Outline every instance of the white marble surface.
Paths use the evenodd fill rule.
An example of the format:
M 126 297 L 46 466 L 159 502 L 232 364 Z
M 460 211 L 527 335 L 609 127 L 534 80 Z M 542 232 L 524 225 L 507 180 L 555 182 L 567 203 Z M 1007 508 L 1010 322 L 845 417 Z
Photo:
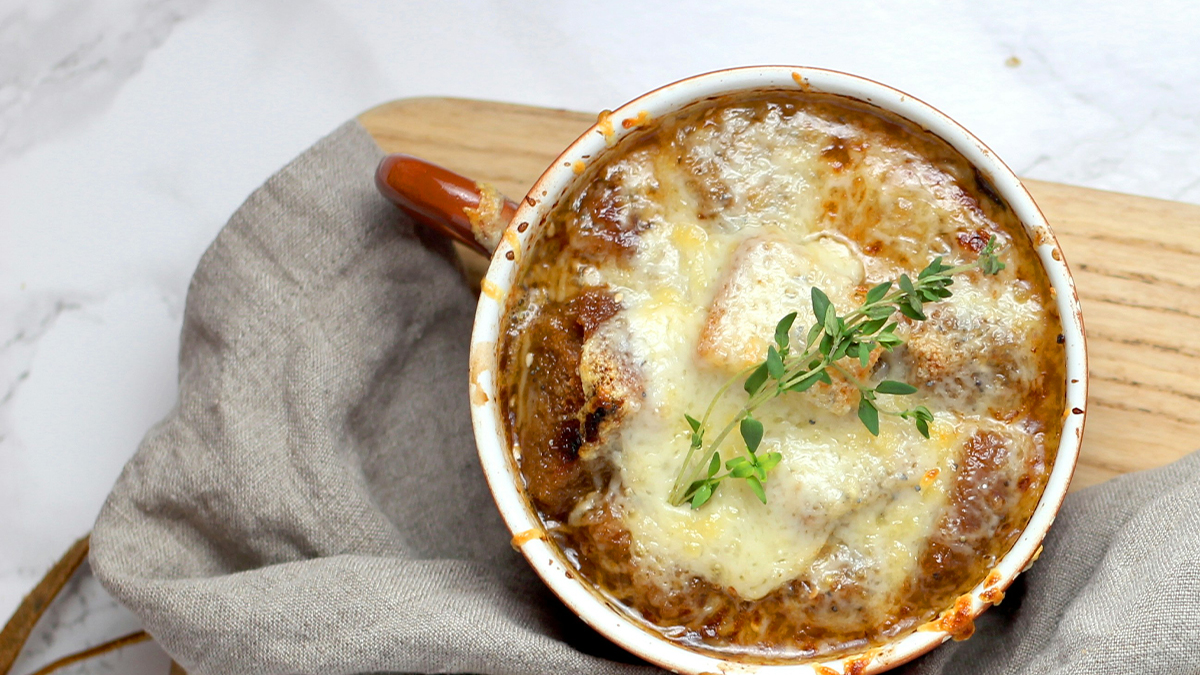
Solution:
M 827 2 L 709 2 L 686 10 L 677 2 L 379 2 L 147 0 L 0 0 L 0 617 L 6 616 L 69 543 L 86 532 L 113 481 L 146 430 L 174 405 L 178 334 L 186 285 L 199 256 L 240 201 L 277 168 L 342 121 L 384 100 L 429 94 L 485 98 L 584 110 L 612 107 L 647 89 L 700 71 L 751 63 L 807 64 L 850 71 L 887 82 L 936 105 L 977 133 L 1022 175 L 1200 204 L 1200 5 L 1186 0 L 1078 4 L 1037 0 L 997 3 L 873 2 L 849 11 Z M 84 571 L 44 621 L 14 674 L 28 673 L 50 658 L 135 629 L 138 621 L 114 603 Z M 164 673 L 168 661 L 155 645 L 144 645 L 76 667 L 72 672 Z

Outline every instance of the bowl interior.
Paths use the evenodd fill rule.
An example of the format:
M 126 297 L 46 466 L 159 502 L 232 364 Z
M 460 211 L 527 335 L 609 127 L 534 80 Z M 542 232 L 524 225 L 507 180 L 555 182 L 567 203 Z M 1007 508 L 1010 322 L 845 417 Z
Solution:
M 557 548 L 545 540 L 538 517 L 522 487 L 522 480 L 507 440 L 496 401 L 497 350 L 502 317 L 522 259 L 536 243 L 544 219 L 580 179 L 572 167 L 577 161 L 589 164 L 603 157 L 648 119 L 656 119 L 710 98 L 760 90 L 796 89 L 857 99 L 903 117 L 948 142 L 987 178 L 1020 219 L 1048 276 L 1062 324 L 1066 359 L 1066 410 L 1059 447 L 1044 492 L 1024 531 L 984 581 L 959 599 L 954 611 L 960 622 L 969 622 L 990 605 L 991 591 L 1004 588 L 1036 558 L 1041 542 L 1064 498 L 1077 460 L 1086 409 L 1087 365 L 1082 318 L 1073 280 L 1062 252 L 1042 213 L 1013 172 L 984 144 L 946 116 L 918 99 L 876 82 L 828 70 L 783 66 L 730 69 L 693 77 L 650 92 L 605 115 L 560 155 L 529 191 L 492 259 L 478 305 L 471 347 L 470 380 L 473 423 L 481 460 L 494 498 L 521 551 L 548 586 L 590 626 L 633 653 L 670 670 L 688 673 L 714 672 L 815 673 L 813 665 L 754 664 L 731 661 L 670 642 L 632 621 L 595 589 L 579 579 Z M 952 625 L 928 626 L 883 646 L 823 664 L 842 672 L 876 672 L 904 663 L 951 638 Z

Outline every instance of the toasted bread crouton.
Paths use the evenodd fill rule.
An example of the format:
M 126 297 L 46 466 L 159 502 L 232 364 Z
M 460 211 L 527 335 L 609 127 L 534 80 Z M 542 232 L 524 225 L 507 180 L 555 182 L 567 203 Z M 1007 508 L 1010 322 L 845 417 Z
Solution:
M 1021 342 L 1019 329 L 1002 319 L 962 316 L 958 307 L 948 302 L 927 312 L 929 319 L 914 325 L 905 347 L 911 364 L 912 380 L 920 385 L 967 406 L 980 396 L 987 396 L 1000 409 L 1018 410 L 1027 391 L 1040 387 L 1041 371 L 1026 366 L 1027 360 L 1021 358 L 1027 347 Z M 1000 392 L 1008 392 L 1007 396 L 997 398 Z
M 579 412 L 581 433 L 585 445 L 581 453 L 604 445 L 611 430 L 615 428 L 623 418 L 639 409 L 643 395 L 642 379 L 628 352 L 628 330 L 622 317 L 615 317 L 604 321 L 582 344 L 579 372 L 586 402 Z
M 703 363 L 730 372 L 736 372 L 763 360 L 778 321 L 791 311 L 799 312 L 793 328 L 794 334 L 802 336 L 813 321 L 811 306 L 811 288 L 816 285 L 827 294 L 840 311 L 848 311 L 853 305 L 855 289 L 863 282 L 864 273 L 862 264 L 848 246 L 834 239 L 826 237 L 803 243 L 796 243 L 768 236 L 746 239 L 735 249 L 716 294 L 709 307 L 707 319 L 697 346 L 697 355 Z

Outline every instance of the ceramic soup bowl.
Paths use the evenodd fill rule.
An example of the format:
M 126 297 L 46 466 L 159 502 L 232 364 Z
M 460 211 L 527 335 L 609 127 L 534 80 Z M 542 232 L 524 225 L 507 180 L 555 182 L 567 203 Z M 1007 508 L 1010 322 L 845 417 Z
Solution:
M 928 104 L 882 84 L 844 73 L 801 67 L 770 66 L 731 69 L 692 77 L 654 90 L 605 115 L 554 160 L 522 200 L 514 204 L 467 179 L 408 157 L 391 156 L 382 163 L 377 177 L 382 191 L 421 221 L 442 228 L 462 242 L 491 257 L 477 308 L 470 353 L 470 403 L 479 456 L 497 505 L 520 551 L 552 591 L 588 625 L 634 654 L 671 671 L 691 674 L 749 672 L 772 674 L 878 672 L 906 662 L 953 638 L 968 634 L 973 619 L 1003 596 L 1003 590 L 1036 560 L 1043 540 L 1066 494 L 1077 459 L 1083 430 L 1087 380 L 1086 352 L 1082 319 L 1073 280 L 1054 234 L 1028 192 L 1011 170 L 975 136 Z M 966 159 L 1019 220 L 1046 275 L 1061 324 L 1059 341 L 1065 350 L 1065 404 L 1060 440 L 1040 498 L 1021 534 L 978 585 L 945 607 L 937 619 L 881 645 L 820 662 L 758 662 L 672 641 L 633 618 L 584 578 L 545 532 L 545 526 L 526 489 L 497 397 L 503 326 L 522 262 L 531 258 L 553 209 L 593 176 L 579 169 L 622 151 L 624 138 L 643 133 L 658 120 L 706 101 L 765 92 L 790 90 L 830 95 L 880 108 L 943 140 Z

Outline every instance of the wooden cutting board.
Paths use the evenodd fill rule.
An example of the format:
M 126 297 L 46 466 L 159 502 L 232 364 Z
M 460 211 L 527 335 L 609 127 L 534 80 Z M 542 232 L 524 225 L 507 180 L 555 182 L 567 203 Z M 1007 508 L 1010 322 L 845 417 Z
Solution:
M 1200 447 L 1200 206 L 1184 204 L 1032 180 L 1025 182 L 1055 231 L 1075 276 L 1084 312 L 1090 359 L 1091 381 L 1085 436 L 1072 490 L 1098 483 L 1123 473 L 1163 465 Z M 506 195 L 520 199 L 553 158 L 595 121 L 595 115 L 482 101 L 423 97 L 390 102 L 360 115 L 359 120 L 385 151 L 411 153 L 497 187 Z M 463 260 L 478 269 L 485 263 L 475 254 L 466 252 Z

